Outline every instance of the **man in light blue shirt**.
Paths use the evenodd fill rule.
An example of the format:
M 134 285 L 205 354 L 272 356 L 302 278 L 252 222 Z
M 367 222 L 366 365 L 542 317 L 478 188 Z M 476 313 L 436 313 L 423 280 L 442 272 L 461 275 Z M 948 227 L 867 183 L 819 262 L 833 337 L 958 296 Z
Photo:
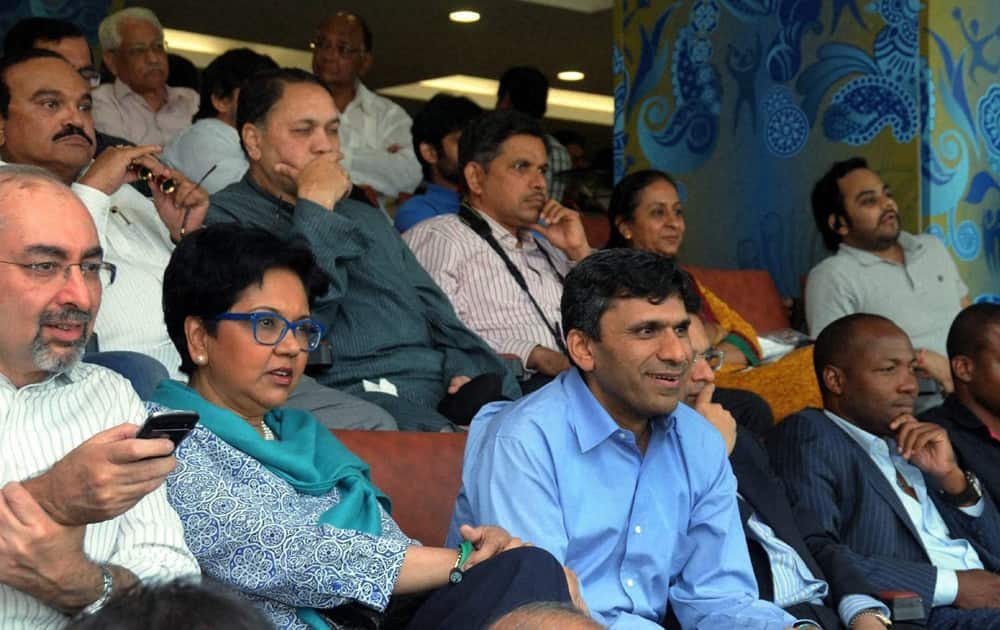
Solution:
M 457 214 L 460 206 L 460 188 L 465 181 L 459 164 L 458 147 L 463 128 L 468 122 L 482 113 L 482 109 L 468 98 L 441 93 L 436 95 L 415 115 L 411 131 L 415 153 L 423 171 L 425 192 L 407 199 L 399 208 L 395 216 L 394 224 L 399 232 L 404 232 L 425 219 L 446 214 Z
M 658 628 L 669 604 L 684 628 L 749 628 L 775 630 L 791 626 L 796 620 L 769 602 L 759 601 L 736 503 L 736 485 L 719 432 L 679 400 L 693 356 L 684 301 L 694 293 L 673 262 L 652 253 L 629 250 L 606 250 L 587 257 L 567 275 L 561 307 L 568 352 L 575 366 L 535 393 L 516 402 L 485 406 L 471 426 L 465 454 L 462 489 L 456 503 L 448 541 L 457 542 L 457 524 L 472 518 L 490 518 L 521 538 L 547 550 L 578 574 L 583 596 L 594 618 L 612 628 Z
M 793 503 L 807 506 L 818 516 L 827 536 L 814 551 L 821 564 L 835 558 L 853 563 L 878 589 L 914 591 L 922 597 L 930 628 L 1000 628 L 1000 605 L 1000 577 L 993 572 L 1000 568 L 1000 517 L 991 498 L 982 492 L 977 477 L 958 466 L 947 432 L 936 424 L 919 422 L 912 415 L 917 389 L 917 357 L 907 335 L 887 318 L 859 313 L 834 321 L 818 336 L 814 351 L 814 362 L 825 410 L 807 409 L 782 422 L 768 441 L 773 463 L 786 480 Z

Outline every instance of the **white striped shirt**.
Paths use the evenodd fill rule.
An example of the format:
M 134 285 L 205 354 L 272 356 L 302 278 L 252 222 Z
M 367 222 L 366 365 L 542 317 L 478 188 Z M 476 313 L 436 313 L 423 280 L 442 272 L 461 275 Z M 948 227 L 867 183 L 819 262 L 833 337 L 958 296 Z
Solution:
M 145 415 L 142 403 L 124 378 L 103 367 L 82 363 L 69 372 L 18 389 L 0 373 L 0 485 L 33 477 L 43 472 L 81 443 L 98 433 L 124 422 L 141 423 Z M 84 541 L 84 551 L 93 562 L 115 564 L 128 569 L 142 580 L 165 580 L 186 575 L 198 575 L 198 564 L 186 547 L 179 518 L 166 501 L 165 488 L 161 486 L 120 517 L 87 526 Z M 24 593 L 0 583 L 0 627 L 5 630 L 56 629 L 66 624 L 67 616 Z
M 484 338 L 497 353 L 517 355 L 525 364 L 532 349 L 539 345 L 558 351 L 553 334 L 509 271 L 500 256 L 477 234 L 456 215 L 444 215 L 423 221 L 404 233 L 403 237 L 420 263 L 450 299 L 458 315 L 467 326 Z M 530 291 L 552 325 L 560 323 L 560 303 L 563 287 L 559 276 L 565 276 L 571 265 L 563 253 L 543 239 L 537 239 L 528 231 L 522 231 L 520 240 L 487 215 L 481 214 L 489 226 L 492 234 L 524 277 Z M 544 248 L 552 265 L 546 259 L 540 248 Z
M 104 290 L 101 305 L 95 326 L 101 351 L 124 350 L 138 352 L 155 358 L 166 367 L 172 378 L 187 382 L 187 378 L 179 372 L 180 357 L 167 333 L 162 310 L 162 295 L 163 275 L 173 249 L 168 230 L 161 220 L 152 202 L 129 185 L 123 185 L 112 196 L 77 182 L 71 188 L 88 209 L 96 225 L 107 262 L 115 263 L 118 268 L 115 283 Z

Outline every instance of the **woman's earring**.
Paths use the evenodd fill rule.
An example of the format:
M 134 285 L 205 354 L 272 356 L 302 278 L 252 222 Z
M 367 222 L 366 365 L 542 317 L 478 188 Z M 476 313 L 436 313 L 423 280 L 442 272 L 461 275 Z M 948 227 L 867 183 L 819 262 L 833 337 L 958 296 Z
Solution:
M 197 355 L 194 360 L 197 365 L 204 365 L 206 362 L 206 357 L 203 355 Z

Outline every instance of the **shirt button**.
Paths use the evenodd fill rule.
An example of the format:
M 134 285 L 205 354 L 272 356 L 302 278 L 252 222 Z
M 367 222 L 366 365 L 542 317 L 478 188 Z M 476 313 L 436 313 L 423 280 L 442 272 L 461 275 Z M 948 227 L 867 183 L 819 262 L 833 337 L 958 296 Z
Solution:
M 641 534 L 641 526 L 637 525 L 634 529 L 635 534 Z
M 625 439 L 626 437 L 626 436 L 625 432 L 619 432 L 618 435 L 619 439 Z
M 628 588 L 632 588 L 634 585 L 634 580 L 632 579 L 627 579 L 626 581 L 626 585 Z

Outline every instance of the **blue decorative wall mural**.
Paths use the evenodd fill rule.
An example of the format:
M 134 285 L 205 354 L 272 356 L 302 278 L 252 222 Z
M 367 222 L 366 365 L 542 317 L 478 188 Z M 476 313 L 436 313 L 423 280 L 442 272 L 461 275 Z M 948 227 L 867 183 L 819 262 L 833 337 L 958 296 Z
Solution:
M 665 3 L 637 0 L 619 0 L 615 8 L 616 38 L 614 50 L 616 178 L 635 168 L 658 167 L 680 178 L 688 192 L 688 231 L 682 256 L 694 265 L 768 268 L 783 294 L 798 295 L 802 276 L 824 255 L 807 202 L 813 183 L 834 161 L 862 154 L 897 192 L 906 230 L 931 230 L 950 247 L 975 297 L 999 294 L 1000 250 L 1000 83 L 1000 3 L 986 0 L 944 3 L 910 0 L 699 0 Z
M 921 158 L 922 184 L 922 218 L 924 225 L 950 248 L 968 285 L 974 301 L 1000 301 L 1000 139 L 1000 4 L 993 2 L 959 2 L 931 3 L 927 11 L 927 57 L 924 61 L 921 91 L 927 97 L 922 111 Z
M 91 43 L 97 44 L 97 30 L 100 23 L 107 14 L 111 0 L 0 0 L 0 45 L 2 45 L 2 37 L 13 24 L 26 17 L 34 16 L 55 18 L 72 22 L 81 28 Z

